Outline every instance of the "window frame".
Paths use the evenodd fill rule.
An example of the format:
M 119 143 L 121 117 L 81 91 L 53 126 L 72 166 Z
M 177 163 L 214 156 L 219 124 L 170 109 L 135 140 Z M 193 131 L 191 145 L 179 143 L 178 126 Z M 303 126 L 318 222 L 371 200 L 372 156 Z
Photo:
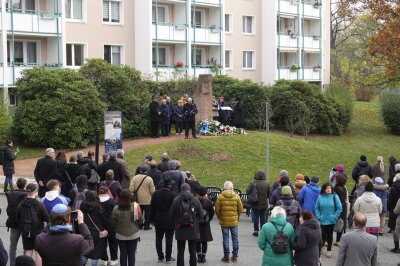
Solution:
M 233 50 L 231 49 L 225 49 L 225 59 L 224 66 L 225 70 L 233 70 Z M 227 68 L 226 63 L 226 52 L 229 52 L 229 60 L 230 64 Z
M 252 67 L 250 68 L 244 65 L 243 66 L 243 61 L 242 63 L 242 70 L 247 71 L 252 71 L 256 70 L 256 51 L 254 50 L 242 50 L 242 61 L 243 59 L 243 58 L 245 51 L 246 53 L 248 52 L 252 52 Z M 247 59 L 247 57 L 245 58 Z M 247 60 L 245 61 L 247 62 Z
M 40 65 L 41 63 L 41 40 L 20 39 L 15 39 L 14 42 L 22 42 L 23 48 L 23 62 L 18 62 L 17 64 L 21 64 L 23 66 L 33 66 Z M 36 43 L 36 62 L 28 62 L 28 51 L 27 44 L 28 42 L 35 43 Z M 14 52 L 11 48 L 11 40 L 7 40 L 7 46 L 8 48 L 6 53 L 7 57 L 7 63 L 10 65 L 12 61 L 12 58 L 14 58 Z M 37 65 L 31 64 L 27 64 L 30 63 L 34 63 Z
M 71 18 L 68 18 L 66 15 L 67 12 L 65 10 L 65 18 L 66 22 L 79 23 L 86 23 L 87 21 L 87 1 L 85 0 L 81 0 L 82 2 L 82 19 L 77 19 L 73 18 L 73 0 L 71 0 L 71 8 L 70 15 L 71 13 Z M 66 1 L 65 2 L 66 4 Z
M 9 101 L 9 106 L 18 106 L 18 96 L 12 93 L 9 93 L 8 97 Z M 13 98 L 14 99 L 14 103 L 11 103 L 11 99 Z
M 165 22 L 161 22 L 161 23 L 165 23 L 166 24 L 170 23 L 169 14 L 169 7 L 168 5 L 158 4 L 157 6 L 159 7 L 163 7 L 165 10 Z M 156 23 L 157 21 L 158 20 L 154 21 L 153 20 L 153 16 L 152 17 L 152 23 Z M 154 4 L 152 4 L 152 8 L 155 7 L 156 7 L 156 5 Z M 153 13 L 151 14 L 153 15 Z
M 171 47 L 167 46 L 158 46 L 158 49 L 165 49 L 165 64 L 166 62 L 165 66 L 172 65 L 170 63 L 170 53 L 169 48 Z M 159 62 L 156 63 L 158 64 L 152 64 L 154 66 L 163 66 L 165 65 L 159 64 Z M 153 46 L 152 47 L 152 52 L 153 50 L 153 49 L 157 49 L 157 47 Z M 153 63 L 153 56 L 152 58 L 152 63 Z
M 205 48 L 201 47 L 203 48 L 196 48 L 192 47 L 191 52 L 192 53 L 193 51 L 193 54 L 192 56 L 191 54 L 191 66 L 197 67 L 199 66 L 201 67 L 206 65 L 205 62 Z M 196 56 L 195 52 L 197 52 L 194 50 L 201 50 L 201 60 L 200 65 L 194 64 L 193 63 L 193 55 L 194 55 L 194 57 Z
M 191 25 L 193 27 L 201 27 L 205 26 L 205 10 L 203 9 L 194 9 L 192 6 L 190 13 L 191 11 L 190 15 L 190 19 Z M 193 24 L 192 21 L 192 12 L 195 12 L 193 11 L 199 12 L 201 13 L 200 17 L 201 21 L 200 25 Z M 194 14 L 193 20 L 195 23 L 195 16 Z
M 124 1 L 122 0 L 102 0 L 102 4 L 101 13 L 102 23 L 106 25 L 121 26 L 125 25 L 124 24 Z M 119 4 L 119 15 L 120 21 L 118 22 L 112 22 L 111 19 L 111 3 L 114 2 L 118 2 Z M 109 21 L 104 21 L 104 15 L 103 17 L 104 9 L 104 1 L 109 2 Z
M 256 35 L 256 16 L 254 15 L 242 15 L 242 33 L 244 35 Z M 248 33 L 249 32 L 245 32 L 243 31 L 244 29 L 243 29 L 244 21 L 245 17 L 251 17 L 252 19 L 252 32 Z M 244 27 L 246 29 L 248 27 Z M 247 26 L 247 21 L 246 24 Z
M 233 34 L 233 14 L 231 13 L 225 13 L 225 17 L 224 32 L 226 34 Z M 229 31 L 226 31 L 226 16 L 228 16 L 229 22 Z
M 67 48 L 67 46 L 68 45 L 72 45 L 71 50 L 71 54 L 72 58 L 71 59 L 73 64 L 71 65 L 67 65 L 67 60 L 68 62 L 67 55 L 67 49 L 66 50 L 66 57 L 65 66 L 69 68 L 80 68 L 80 66 L 76 65 L 75 64 L 75 45 L 82 45 L 83 47 L 83 58 L 82 65 L 84 64 L 86 59 L 87 59 L 87 43 L 69 42 L 65 44 Z
M 120 48 L 120 65 L 125 65 L 125 45 L 121 44 L 112 44 L 104 43 L 103 46 L 103 58 L 105 61 L 104 54 L 105 50 L 105 46 L 111 46 L 111 60 L 109 61 L 112 61 L 112 47 L 115 46 L 119 46 Z M 111 62 L 109 63 L 113 64 L 115 63 Z

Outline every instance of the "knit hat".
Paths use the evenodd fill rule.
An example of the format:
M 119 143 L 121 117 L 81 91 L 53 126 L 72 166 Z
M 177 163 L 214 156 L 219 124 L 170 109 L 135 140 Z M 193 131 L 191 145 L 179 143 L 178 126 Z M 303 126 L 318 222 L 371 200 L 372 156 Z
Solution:
M 35 264 L 34 260 L 30 257 L 26 255 L 20 255 L 22 256 L 18 256 L 15 261 L 15 266 L 35 266 Z
M 314 176 L 312 177 L 311 178 L 311 182 L 318 183 L 319 181 L 319 177 L 318 176 Z
M 375 179 L 375 183 L 379 185 L 384 185 L 384 182 L 382 178 L 380 177 L 376 177 Z
M 154 160 L 152 159 L 154 158 L 150 155 L 147 155 L 145 158 L 145 160 L 150 161 Z
M 296 174 L 295 176 L 295 180 L 304 180 L 304 175 L 302 174 Z
M 337 171 L 342 172 L 344 172 L 345 168 L 344 165 L 340 165 L 342 164 L 336 166 Z
M 282 189 L 282 195 L 292 195 L 292 191 L 290 187 L 288 186 L 284 186 Z
M 67 211 L 68 211 L 68 207 L 66 205 L 62 204 L 58 204 L 54 205 L 54 206 L 51 211 L 51 213 L 63 213 Z
M 35 184 L 31 183 L 32 184 L 28 184 L 26 188 L 26 192 L 30 193 L 36 191 L 37 187 Z
M 200 196 L 208 195 L 207 194 L 207 188 L 205 187 L 200 187 L 197 191 Z
M 170 160 L 168 163 L 168 167 L 171 168 L 175 168 L 177 166 L 177 162 L 174 160 Z
M 146 164 L 142 164 L 139 166 L 140 172 L 141 173 L 146 173 L 150 170 L 150 166 Z
M 190 185 L 186 183 L 185 183 L 181 185 L 181 190 L 182 192 L 187 191 L 191 192 L 189 191 L 191 191 Z

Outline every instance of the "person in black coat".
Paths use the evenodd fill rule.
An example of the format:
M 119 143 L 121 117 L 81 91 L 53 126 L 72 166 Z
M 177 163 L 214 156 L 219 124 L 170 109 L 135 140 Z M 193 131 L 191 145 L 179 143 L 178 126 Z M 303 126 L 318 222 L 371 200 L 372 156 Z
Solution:
M 388 160 L 389 160 L 389 173 L 388 182 L 389 186 L 392 186 L 393 182 L 393 179 L 396 174 L 395 167 L 395 166 L 398 162 L 396 158 L 394 156 L 390 156 Z
M 79 169 L 79 175 L 86 175 L 89 180 L 91 176 L 91 171 L 90 167 L 88 163 L 84 158 L 82 150 L 77 153 L 77 164 L 78 164 L 80 168 Z
M 160 172 L 157 168 L 157 162 L 155 160 L 151 160 L 149 164 L 150 165 L 150 169 L 147 174 L 149 176 L 153 179 L 153 184 L 155 185 L 156 189 L 157 190 L 161 188 L 160 186 L 161 170 Z
M 169 130 L 171 119 L 172 112 L 170 107 L 167 103 L 165 98 L 164 100 L 163 98 L 162 103 L 160 106 L 161 114 L 162 131 L 162 135 L 165 136 L 169 136 Z
M 157 96 L 153 95 L 152 97 L 152 101 L 150 104 L 150 115 L 151 131 L 151 135 L 149 135 L 153 138 L 158 138 L 159 130 L 160 117 L 161 113 L 160 108 L 160 103 L 159 105 Z
M 193 138 L 199 138 L 197 137 L 196 136 L 196 131 L 197 131 L 195 123 L 195 115 L 196 115 L 198 111 L 196 106 L 193 102 L 192 98 L 188 98 L 188 103 L 184 105 L 183 109 L 185 125 L 185 138 L 187 139 L 189 135 L 189 131 L 191 128 Z
M 213 241 L 210 225 L 210 221 L 211 221 L 215 213 L 213 205 L 211 201 L 207 195 L 207 190 L 204 186 L 198 189 L 198 193 L 197 197 L 201 204 L 203 209 L 208 215 L 203 215 L 203 219 L 200 220 L 199 224 L 200 234 L 200 238 L 197 242 L 197 249 L 198 263 L 206 263 L 206 256 L 208 244 L 206 243 Z
M 184 121 L 183 106 L 183 102 L 182 100 L 178 100 L 178 105 L 174 106 L 174 117 L 176 125 L 176 134 L 182 134 Z
M 222 110 L 222 107 L 229 107 L 228 103 L 226 101 L 225 103 L 225 98 L 224 96 L 220 96 L 219 106 L 220 104 L 219 116 L 218 118 L 220 123 L 224 124 L 222 125 L 227 125 L 227 121 L 229 112 L 226 110 Z
M 343 233 L 346 233 L 347 210 L 347 201 L 348 203 L 347 194 L 347 189 L 345 186 L 347 179 L 342 173 L 336 173 L 334 176 L 334 180 L 336 185 L 334 187 L 334 193 L 337 194 L 340 200 L 342 207 L 342 213 L 340 214 L 340 218 L 344 221 L 344 225 L 342 231 L 342 232 L 336 234 L 336 241 L 333 245 L 339 246 L 340 244 L 340 240 Z
M 107 162 L 109 158 L 109 156 L 106 152 L 104 155 L 103 153 L 103 162 L 98 165 L 97 170 L 98 174 L 100 177 L 100 182 L 104 181 L 105 179 L 106 181 L 106 172 L 105 167 Z
M 300 216 L 300 225 L 296 232 L 296 243 L 291 244 L 291 248 L 295 251 L 294 259 L 297 266 L 315 266 L 319 265 L 320 248 L 322 247 L 321 235 L 321 231 L 320 226 L 318 222 L 314 217 L 311 211 L 307 210 L 302 210 Z
M 156 248 L 159 262 L 166 260 L 166 262 L 170 262 L 174 260 L 171 256 L 172 252 L 172 246 L 174 231 L 174 226 L 171 217 L 169 217 L 169 211 L 171 207 L 175 197 L 175 193 L 171 191 L 172 186 L 175 182 L 169 178 L 164 179 L 160 189 L 153 194 L 150 206 L 150 216 L 149 220 L 152 225 L 153 223 L 155 227 L 156 241 Z M 165 255 L 163 252 L 162 241 L 165 234 L 165 246 L 166 244 Z
M 232 115 L 233 125 L 237 128 L 243 128 L 243 105 L 239 98 L 235 98 L 233 102 L 233 117 Z
M 34 175 L 36 180 L 39 185 L 38 195 L 41 199 L 45 194 L 48 190 L 46 186 L 47 182 L 52 179 L 57 179 L 58 175 L 57 170 L 57 163 L 54 159 L 55 155 L 54 149 L 53 148 L 50 148 L 46 149 L 46 155 L 42 158 L 38 160 L 34 171 Z
M 61 194 L 67 197 L 69 192 L 70 191 L 72 187 L 67 174 L 66 170 L 67 162 L 66 155 L 64 151 L 58 151 L 55 159 L 57 163 L 57 168 L 58 176 L 57 180 L 60 182 L 61 186 Z
M 357 163 L 353 169 L 352 173 L 352 177 L 355 182 L 355 184 L 353 189 L 351 193 L 353 195 L 360 176 L 363 175 L 368 175 L 371 179 L 372 175 L 372 167 L 368 164 L 367 159 L 365 155 L 361 155 L 360 157 L 360 161 Z
M 102 170 L 106 172 L 104 172 L 104 176 L 107 171 L 111 169 L 112 170 L 114 171 L 114 177 L 115 181 L 122 182 L 123 175 L 124 175 L 122 166 L 116 159 L 116 152 L 114 151 L 109 153 L 109 160 L 105 164 Z
M 3 153 L 3 159 L 4 157 L 3 166 L 3 173 L 5 177 L 4 188 L 4 192 L 8 192 L 8 186 L 10 186 L 10 190 L 13 190 L 13 184 L 12 175 L 15 174 L 14 164 L 14 160 L 16 159 L 18 151 L 14 154 L 12 150 L 13 142 L 10 140 L 5 140 L 5 145 L 0 148 L 0 153 Z
M 76 155 L 71 155 L 69 161 L 65 167 L 66 178 L 67 178 L 65 185 L 65 189 L 67 192 L 68 193 L 73 187 L 76 183 L 76 180 L 79 175 L 80 170 L 80 166 L 77 163 L 77 159 Z
M 396 224 L 397 215 L 395 215 L 393 211 L 397 203 L 397 202 L 400 198 L 400 175 L 396 175 L 393 180 L 394 181 L 391 188 L 390 187 L 387 203 L 387 208 L 389 212 L 389 217 L 388 226 L 390 230 L 389 232 L 393 232 L 395 230 Z M 399 240 L 395 238 L 395 243 L 397 240 L 397 249 L 399 249 Z

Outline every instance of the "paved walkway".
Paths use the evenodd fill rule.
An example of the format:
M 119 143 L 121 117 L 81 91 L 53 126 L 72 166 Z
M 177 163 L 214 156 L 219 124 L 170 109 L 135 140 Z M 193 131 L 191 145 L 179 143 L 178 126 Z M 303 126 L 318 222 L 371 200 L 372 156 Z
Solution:
M 126 153 L 127 152 L 137 148 L 154 144 L 158 144 L 185 140 L 185 135 L 173 135 L 168 137 L 161 137 L 157 139 L 149 138 L 144 138 L 130 139 L 123 142 L 123 147 Z M 39 158 L 29 158 L 31 159 L 17 160 L 15 162 L 15 173 L 14 177 L 24 177 L 29 179 L 33 179 L 33 174 L 36 163 Z M 67 153 L 67 159 L 73 154 L 75 154 L 79 151 L 83 151 L 86 157 L 88 151 L 95 151 L 95 146 L 93 145 L 87 148 L 78 150 L 71 151 Z M 101 161 L 101 157 L 104 152 L 104 144 L 100 144 L 99 161 Z M 4 179 L 2 167 L 0 167 L 0 183 L 4 183 Z M 203 136 L 200 138 L 212 138 L 212 136 Z

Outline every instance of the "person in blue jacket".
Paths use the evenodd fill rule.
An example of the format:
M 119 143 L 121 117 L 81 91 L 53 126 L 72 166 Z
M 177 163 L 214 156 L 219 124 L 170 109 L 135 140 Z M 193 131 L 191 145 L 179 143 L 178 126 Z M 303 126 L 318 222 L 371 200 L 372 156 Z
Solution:
M 315 209 L 316 217 L 320 223 L 322 234 L 322 239 L 325 247 L 327 245 L 327 250 L 326 257 L 331 259 L 332 255 L 331 251 L 333 240 L 333 235 L 334 227 L 338 218 L 339 218 L 342 211 L 342 205 L 338 196 L 335 194 L 331 182 L 323 183 L 320 194 L 315 205 Z
M 54 179 L 48 181 L 46 185 L 49 191 L 47 191 L 45 195 L 41 200 L 50 215 L 51 211 L 55 205 L 59 204 L 63 204 L 67 206 L 70 202 L 70 199 L 62 195 L 61 194 L 61 186 L 59 181 Z
M 315 204 L 320 193 L 320 188 L 318 185 L 319 180 L 318 176 L 312 176 L 310 184 L 305 185 L 300 192 L 298 198 L 298 200 L 301 206 L 302 210 L 309 210 L 313 212 L 314 215 L 315 213 Z

